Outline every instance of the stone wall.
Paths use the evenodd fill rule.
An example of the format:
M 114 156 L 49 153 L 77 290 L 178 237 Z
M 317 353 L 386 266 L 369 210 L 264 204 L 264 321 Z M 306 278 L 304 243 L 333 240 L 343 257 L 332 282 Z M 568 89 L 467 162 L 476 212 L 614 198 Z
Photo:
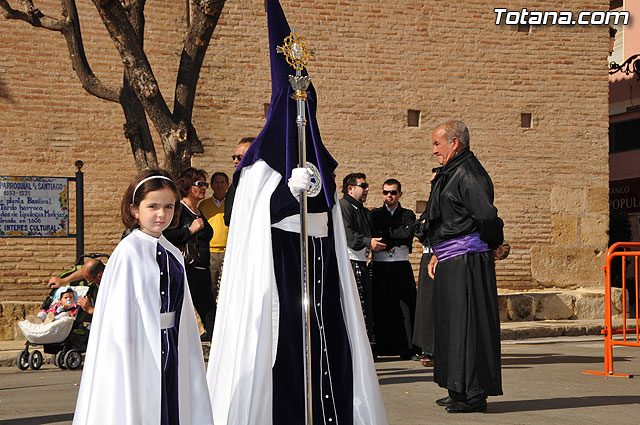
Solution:
M 427 179 L 436 162 L 431 153 L 430 140 L 433 127 L 445 119 L 462 118 L 471 130 L 471 146 L 494 180 L 497 205 L 512 249 L 510 258 L 497 264 L 499 287 L 507 290 L 600 285 L 607 239 L 608 193 L 607 27 L 541 26 L 524 33 L 511 26 L 496 26 L 493 6 L 478 0 L 442 1 L 281 0 L 286 16 L 317 53 L 308 70 L 318 93 L 318 120 L 325 144 L 338 161 L 337 179 L 352 171 L 366 171 L 373 186 L 367 206 L 374 207 L 383 203 L 379 190 L 384 179 L 396 176 L 403 184 L 403 205 L 412 208 L 427 197 Z M 123 231 L 117 215 L 120 197 L 135 171 L 133 158 L 122 133 L 123 118 L 120 106 L 91 97 L 81 87 L 71 68 L 63 39 L 59 34 L 31 27 L 21 22 L 0 20 L 0 94 L 2 155 L 0 175 L 72 176 L 76 159 L 85 161 L 86 251 L 111 252 Z M 230 157 L 239 138 L 258 134 L 264 123 L 265 106 L 270 97 L 266 20 L 263 0 L 228 0 L 203 65 L 193 119 L 206 151 L 193 159 L 194 166 L 210 171 L 233 171 Z M 0 239 L 0 300 L 41 300 L 45 293 L 41 281 L 74 263 L 74 240 L 34 239 Z M 162 0 L 147 3 L 146 49 L 164 96 L 171 101 L 185 22 L 180 1 Z M 114 84 L 121 80 L 121 62 L 91 3 L 79 2 L 88 59 L 98 77 Z M 573 0 L 562 3 L 562 10 L 607 10 L 607 0 Z M 58 16 L 59 2 L 48 0 L 37 3 L 45 13 Z M 407 126 L 407 110 L 421 111 L 419 127 Z M 507 0 L 499 5 L 515 11 L 530 5 L 522 0 Z M 558 2 L 538 0 L 536 10 L 559 10 Z M 532 128 L 521 128 L 522 113 L 532 114 Z M 420 249 L 412 255 L 416 269 Z

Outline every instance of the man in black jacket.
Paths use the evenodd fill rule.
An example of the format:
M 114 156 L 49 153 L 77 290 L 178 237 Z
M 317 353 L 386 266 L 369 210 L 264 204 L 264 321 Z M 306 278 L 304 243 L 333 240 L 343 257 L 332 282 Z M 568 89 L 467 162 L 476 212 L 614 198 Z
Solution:
M 501 374 L 500 329 L 494 258 L 502 256 L 503 224 L 493 204 L 493 184 L 487 172 L 469 149 L 469 131 L 462 121 L 448 121 L 436 127 L 432 137 L 433 151 L 442 167 L 434 179 L 427 208 L 426 230 L 429 243 L 435 253 L 428 267 L 430 276 L 434 276 L 435 322 L 436 328 L 434 381 L 449 392 L 448 396 L 435 401 L 450 413 L 485 411 L 487 407 L 486 396 L 502 395 Z
M 413 346 L 412 341 L 415 314 L 416 294 L 415 280 L 409 256 L 412 250 L 414 232 L 415 214 L 410 210 L 402 207 L 399 202 L 402 195 L 401 184 L 397 179 L 388 179 L 383 185 L 384 206 L 372 210 L 372 228 L 373 236 L 381 237 L 386 248 L 373 254 L 372 279 L 374 306 L 374 329 L 376 337 L 378 355 L 398 355 L 405 360 L 421 351 Z
M 349 255 L 359 294 L 367 331 L 373 354 L 376 355 L 373 325 L 373 305 L 370 273 L 367 263 L 370 251 L 379 251 L 385 247 L 380 238 L 372 238 L 370 212 L 363 204 L 367 198 L 369 187 L 364 173 L 351 173 L 344 178 L 342 191 L 345 195 L 339 201 L 344 223 Z

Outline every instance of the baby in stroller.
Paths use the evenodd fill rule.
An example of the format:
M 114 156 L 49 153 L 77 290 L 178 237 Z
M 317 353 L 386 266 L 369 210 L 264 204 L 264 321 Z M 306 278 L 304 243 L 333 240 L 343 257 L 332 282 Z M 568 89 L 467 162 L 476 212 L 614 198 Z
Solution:
M 75 301 L 75 293 L 72 287 L 65 287 L 57 291 L 56 296 L 59 295 L 59 299 L 54 296 L 54 301 L 48 309 L 42 309 L 36 316 L 32 315 L 27 316 L 26 321 L 27 319 L 30 323 L 39 324 L 47 324 L 63 317 L 74 317 L 78 310 L 78 306 Z
M 104 268 L 104 264 L 93 256 L 109 257 L 105 254 L 87 254 L 93 258 L 87 259 L 84 265 L 73 269 L 61 275 L 60 281 L 53 285 L 49 282 L 48 286 L 53 288 L 51 293 L 42 304 L 40 312 L 35 316 L 28 316 L 26 320 L 18 322 L 18 326 L 27 340 L 23 351 L 19 354 L 16 362 L 19 369 L 24 370 L 30 366 L 34 370 L 39 368 L 43 361 L 42 353 L 38 350 L 29 351 L 30 345 L 42 345 L 45 353 L 53 354 L 54 364 L 62 369 L 75 369 L 81 366 L 82 360 L 82 354 L 86 349 L 90 325 L 99 284 Z M 66 282 L 62 281 L 66 276 L 68 272 L 70 277 Z M 63 283 L 70 286 L 58 286 Z

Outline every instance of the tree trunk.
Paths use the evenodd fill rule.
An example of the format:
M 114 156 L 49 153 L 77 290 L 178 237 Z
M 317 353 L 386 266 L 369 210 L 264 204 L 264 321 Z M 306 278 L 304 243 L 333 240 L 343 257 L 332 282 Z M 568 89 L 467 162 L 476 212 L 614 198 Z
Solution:
M 125 76 L 124 85 L 120 97 L 120 102 L 125 116 L 126 122 L 124 125 L 124 135 L 130 143 L 136 166 L 139 171 L 150 168 L 158 168 L 158 162 L 151 134 L 146 117 L 144 109 L 140 102 L 131 89 Z

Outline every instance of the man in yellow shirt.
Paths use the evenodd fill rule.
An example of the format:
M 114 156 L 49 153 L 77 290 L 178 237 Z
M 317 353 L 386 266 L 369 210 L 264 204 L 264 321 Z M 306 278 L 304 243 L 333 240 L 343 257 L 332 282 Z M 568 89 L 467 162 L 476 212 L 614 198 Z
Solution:
M 225 200 L 229 183 L 229 178 L 224 172 L 215 172 L 211 177 L 211 185 L 213 192 L 213 196 L 204 200 L 199 204 L 199 208 L 214 230 L 213 236 L 210 242 L 210 267 L 212 287 L 212 293 L 217 297 L 218 290 L 222 269 L 227 240 L 228 228 L 224 222 L 224 214 Z

